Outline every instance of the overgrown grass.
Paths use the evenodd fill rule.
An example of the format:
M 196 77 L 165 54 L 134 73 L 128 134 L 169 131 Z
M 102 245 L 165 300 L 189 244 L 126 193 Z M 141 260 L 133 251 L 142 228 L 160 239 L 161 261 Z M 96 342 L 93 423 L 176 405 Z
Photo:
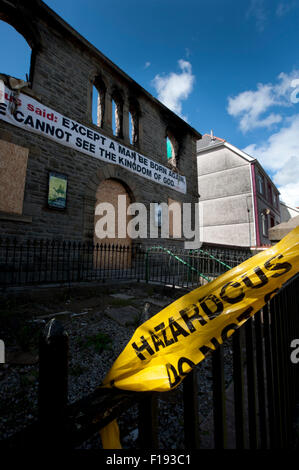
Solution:
M 82 375 L 82 374 L 88 370 L 87 368 L 79 364 L 77 364 L 72 367 L 71 367 L 69 372 L 71 376 L 78 377 Z
M 117 307 L 117 306 L 121 307 L 122 306 L 128 306 L 133 304 L 134 303 L 133 300 L 135 299 L 127 299 L 115 298 L 111 298 L 113 299 L 109 299 L 109 304 Z
M 112 340 L 107 334 L 100 332 L 96 334 L 91 336 L 87 336 L 78 340 L 79 346 L 84 349 L 87 348 L 93 347 L 96 352 L 100 353 L 104 350 L 111 350 L 112 346 Z

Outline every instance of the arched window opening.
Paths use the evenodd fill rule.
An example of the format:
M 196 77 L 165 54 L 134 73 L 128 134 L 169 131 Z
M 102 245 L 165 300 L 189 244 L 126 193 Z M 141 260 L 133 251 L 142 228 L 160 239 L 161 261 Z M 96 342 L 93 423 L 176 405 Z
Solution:
M 24 80 L 25 82 L 29 81 L 31 58 L 31 49 L 27 42 L 21 34 L 16 31 L 16 29 L 4 21 L 0 20 L 0 37 L 3 38 L 1 52 L 1 62 L 0 73 L 20 79 Z M 9 48 L 5 46 L 9 43 Z
M 174 153 L 172 144 L 169 138 L 169 137 L 166 138 L 167 152 L 167 159 L 169 160 L 173 158 L 174 157 Z
M 92 110 L 92 122 L 97 126 L 102 128 L 104 124 L 105 114 L 105 103 L 106 87 L 102 80 L 98 79 L 94 83 L 93 87 Z
M 178 166 L 177 165 L 178 145 L 178 144 L 174 137 L 168 132 L 167 131 L 166 140 L 166 151 L 167 161 L 174 167 Z
M 112 101 L 112 129 L 113 135 L 117 135 L 117 130 L 118 132 L 117 126 L 117 122 L 116 118 L 117 108 L 116 103 L 113 99 Z
M 117 93 L 115 93 L 112 97 L 112 130 L 114 135 L 118 137 L 123 138 L 123 102 L 121 96 Z
M 129 138 L 130 144 L 134 145 L 133 144 L 133 120 L 131 112 L 129 112 Z
M 135 97 L 133 96 L 129 98 L 129 129 L 130 143 L 133 145 L 138 145 L 139 143 L 139 127 L 140 109 L 139 104 Z
M 98 126 L 98 106 L 99 94 L 97 89 L 93 84 L 92 93 L 92 123 Z
M 138 145 L 139 141 L 139 117 L 140 115 L 138 102 L 136 100 L 132 99 L 131 101 L 130 99 L 129 114 L 129 127 L 130 143 L 133 145 Z

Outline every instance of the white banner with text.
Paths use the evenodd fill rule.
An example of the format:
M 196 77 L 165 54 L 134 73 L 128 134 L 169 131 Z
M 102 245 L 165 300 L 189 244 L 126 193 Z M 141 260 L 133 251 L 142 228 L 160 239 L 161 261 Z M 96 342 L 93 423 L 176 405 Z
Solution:
M 186 181 L 185 177 L 123 145 L 118 142 L 107 137 L 98 132 L 62 115 L 43 105 L 34 99 L 22 93 L 15 98 L 12 91 L 8 88 L 2 85 L 2 99 L 0 99 L 0 119 L 30 132 L 36 133 L 63 145 L 74 149 L 103 161 L 120 166 L 137 175 L 185 194 L 186 192 Z M 16 109 L 12 113 L 15 99 L 17 103 Z

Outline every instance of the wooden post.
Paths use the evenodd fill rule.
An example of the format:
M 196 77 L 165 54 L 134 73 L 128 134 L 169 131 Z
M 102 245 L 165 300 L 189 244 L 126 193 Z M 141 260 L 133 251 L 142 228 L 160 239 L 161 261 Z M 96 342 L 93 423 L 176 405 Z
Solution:
M 68 336 L 62 325 L 54 317 L 46 325 L 40 337 L 39 352 L 39 393 L 38 397 L 40 434 L 39 438 L 41 447 L 47 447 L 54 446 L 54 449 L 67 446 L 66 426 L 68 393 Z

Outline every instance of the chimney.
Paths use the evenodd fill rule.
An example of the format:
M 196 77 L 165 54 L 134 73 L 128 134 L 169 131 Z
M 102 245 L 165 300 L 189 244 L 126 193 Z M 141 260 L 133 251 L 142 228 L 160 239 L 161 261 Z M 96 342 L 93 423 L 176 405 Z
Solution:
M 210 133 L 211 139 L 211 141 L 215 141 L 215 138 L 213 134 L 213 130 L 211 130 L 211 135 Z

